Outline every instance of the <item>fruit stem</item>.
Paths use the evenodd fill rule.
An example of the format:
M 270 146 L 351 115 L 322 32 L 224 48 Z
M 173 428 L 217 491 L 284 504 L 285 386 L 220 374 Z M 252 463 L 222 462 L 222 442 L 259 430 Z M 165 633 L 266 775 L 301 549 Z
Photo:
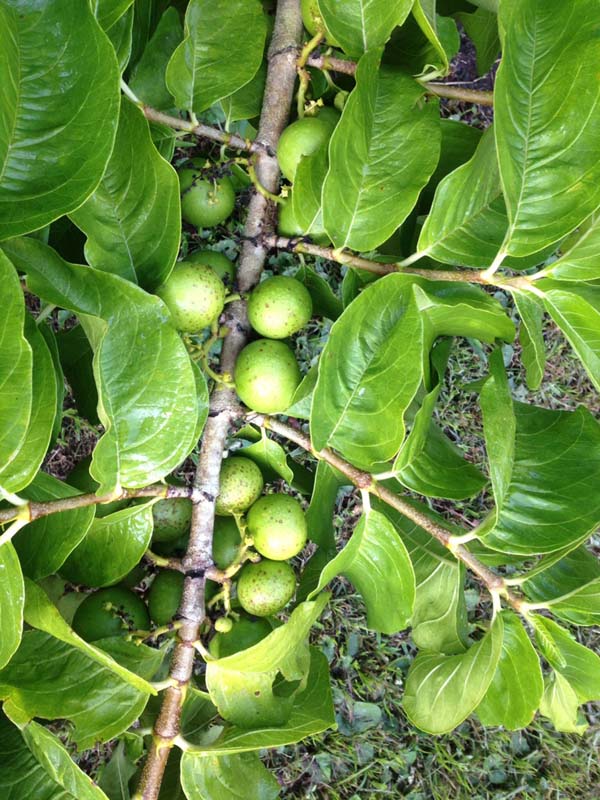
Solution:
M 297 70 L 299 81 L 299 86 L 297 94 L 297 112 L 299 120 L 304 118 L 306 93 L 310 83 L 310 74 L 305 67 L 310 54 L 316 49 L 324 38 L 324 32 L 318 31 L 302 49 L 297 64 Z
M 271 192 L 262 185 L 258 178 L 253 164 L 248 163 L 247 172 L 248 170 L 248 175 L 257 191 L 266 199 L 278 204 L 285 203 L 284 198 Z

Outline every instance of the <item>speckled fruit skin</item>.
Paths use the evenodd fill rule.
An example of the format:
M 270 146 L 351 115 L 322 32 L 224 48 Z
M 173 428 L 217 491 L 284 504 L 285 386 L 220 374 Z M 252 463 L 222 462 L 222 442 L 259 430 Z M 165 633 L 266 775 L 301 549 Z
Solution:
M 78 607 L 73 618 L 72 628 L 80 637 L 90 642 L 107 637 L 124 635 L 133 630 L 148 630 L 150 620 L 145 604 L 138 595 L 123 587 L 115 586 L 99 590 L 87 596 Z M 106 608 L 107 604 L 114 606 L 116 610 Z
M 214 526 L 212 552 L 214 564 L 219 568 L 223 570 L 230 566 L 238 554 L 242 542 L 239 530 L 234 518 L 222 516 L 224 517 L 216 517 Z
M 223 283 L 211 267 L 203 264 L 192 264 L 188 262 L 181 262 L 176 265 L 166 282 L 156 292 L 168 307 L 175 327 L 182 332 L 194 333 L 210 325 L 219 317 L 223 309 L 226 291 Z
M 162 570 L 155 578 L 148 592 L 147 600 L 150 617 L 155 624 L 160 626 L 168 624 L 176 614 L 180 604 L 183 589 L 184 577 L 182 573 L 174 570 Z
M 322 31 L 327 33 L 320 12 L 318 5 L 318 0 L 301 0 L 301 10 L 303 23 L 307 31 L 313 36 L 318 32 Z M 328 34 L 325 41 L 333 47 L 340 47 L 339 43 L 333 37 Z
M 235 280 L 236 274 L 236 269 L 235 264 L 222 253 L 218 251 L 208 250 L 201 250 L 187 255 L 186 260 L 189 263 L 208 265 L 227 286 L 232 286 Z
M 260 339 L 246 346 L 239 355 L 235 367 L 234 375 L 237 393 L 244 404 L 251 409 L 261 413 L 270 413 L 281 412 L 290 406 L 294 393 L 301 380 L 301 374 L 294 355 L 288 346 L 282 342 L 268 339 Z
M 173 542 L 185 535 L 189 532 L 192 513 L 192 501 L 185 498 L 172 498 L 158 501 L 152 508 L 154 526 L 153 535 L 153 542 Z
M 260 283 L 251 294 L 247 306 L 248 316 L 251 326 L 262 336 L 273 339 L 283 339 L 299 331 L 305 326 L 312 316 L 312 299 L 304 284 L 294 278 L 282 276 L 274 276 Z
M 296 576 L 291 566 L 285 562 L 265 560 L 258 563 L 248 563 L 241 569 L 237 585 L 237 597 L 242 607 L 247 613 L 260 617 L 265 617 L 274 614 L 284 608 L 294 595 L 296 584 Z
M 271 494 L 261 498 L 249 509 L 246 520 L 249 532 L 253 539 L 254 547 L 262 556 L 275 561 L 284 561 L 297 555 L 306 545 L 307 537 L 307 526 L 305 516 L 300 503 L 292 497 L 282 494 Z
M 229 516 L 244 512 L 257 500 L 261 493 L 264 485 L 262 474 L 258 466 L 249 459 L 241 457 L 230 457 L 223 461 L 220 474 L 220 488 L 216 503 L 216 514 L 223 516 Z
M 209 652 L 217 658 L 223 658 L 253 646 L 259 642 L 272 632 L 273 628 L 269 621 L 265 619 L 254 619 L 243 616 L 234 623 L 230 633 L 219 633 L 213 637 L 209 645 Z
M 327 118 L 311 117 L 304 117 L 288 126 L 283 132 L 280 138 L 277 150 L 277 156 L 281 171 L 288 180 L 293 183 L 297 167 L 302 156 L 310 155 L 319 149 L 331 136 L 333 129 L 331 122 Z
M 232 214 L 235 204 L 235 191 L 231 181 L 227 176 L 216 179 L 198 179 L 199 169 L 184 169 L 179 174 L 181 197 L 181 209 L 183 219 L 198 228 L 207 228 L 214 227 L 223 222 Z

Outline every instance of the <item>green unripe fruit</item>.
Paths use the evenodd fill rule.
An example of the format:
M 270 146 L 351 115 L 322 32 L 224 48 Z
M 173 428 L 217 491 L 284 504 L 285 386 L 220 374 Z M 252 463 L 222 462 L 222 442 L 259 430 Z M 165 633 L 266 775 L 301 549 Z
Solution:
M 215 658 L 223 658 L 253 646 L 259 642 L 272 632 L 272 625 L 265 619 L 254 619 L 243 616 L 234 623 L 229 633 L 219 633 L 213 637 L 209 645 L 209 651 Z
M 150 617 L 156 625 L 161 626 L 168 624 L 177 613 L 181 600 L 184 581 L 183 573 L 172 570 L 162 570 L 155 578 L 148 592 L 147 600 Z
M 214 526 L 212 550 L 213 559 L 214 563 L 219 569 L 224 570 L 231 565 L 238 555 L 242 542 L 240 533 L 234 517 L 216 517 Z
M 210 267 L 227 286 L 233 285 L 236 275 L 236 268 L 234 263 L 222 253 L 218 251 L 208 250 L 201 250 L 187 255 L 186 259 L 188 263 L 200 264 L 204 264 Z
M 340 47 L 340 44 L 330 35 L 325 27 L 318 4 L 318 0 L 301 0 L 301 9 L 303 24 L 307 31 L 313 36 L 320 32 L 324 33 L 326 37 L 325 41 L 333 47 Z
M 152 549 L 157 555 L 166 556 L 181 556 L 186 552 L 189 542 L 189 533 L 187 533 L 176 540 L 168 541 L 158 541 L 153 538 L 152 543 Z
M 275 561 L 284 561 L 297 555 L 306 545 L 307 537 L 307 526 L 305 516 L 300 503 L 292 497 L 282 494 L 271 494 L 258 499 L 250 509 L 247 515 L 247 521 L 248 531 L 253 539 L 254 547 L 262 556 Z
M 333 129 L 336 126 L 340 119 L 341 113 L 340 115 L 341 110 L 336 107 L 328 106 L 324 106 L 318 109 L 317 117 L 323 121 L 327 121 Z M 337 94 L 336 97 L 337 100 Z
M 85 493 L 95 493 L 100 484 L 89 474 L 89 468 L 92 458 L 88 456 L 77 464 L 67 477 L 68 484 L 80 490 Z M 95 513 L 96 517 L 103 517 L 120 510 L 127 506 L 128 500 L 118 500 L 102 504 L 97 504 Z
M 237 393 L 244 404 L 251 409 L 261 413 L 270 413 L 281 412 L 290 406 L 295 392 L 301 380 L 301 374 L 294 355 L 288 346 L 282 342 L 266 339 L 260 339 L 246 346 L 240 353 L 236 362 L 234 375 Z
M 249 459 L 241 457 L 231 457 L 223 461 L 220 474 L 220 488 L 216 503 L 216 513 L 223 516 L 229 516 L 242 513 L 248 509 L 261 494 L 264 484 L 263 476 L 258 466 Z
M 181 194 L 181 207 L 183 219 L 198 228 L 208 228 L 213 227 L 223 222 L 232 214 L 235 204 L 235 191 L 231 180 L 227 177 L 204 179 L 200 177 L 202 173 L 200 169 L 183 169 L 179 174 Z
M 290 336 L 303 328 L 312 317 L 312 299 L 304 284 L 293 278 L 281 276 L 275 276 L 266 280 L 257 286 L 250 296 L 247 307 L 249 322 L 260 335 L 273 339 L 281 339 Z
M 330 241 L 325 230 L 322 225 L 314 222 L 312 223 L 310 232 L 307 233 L 301 226 L 296 217 L 294 212 L 292 198 L 292 192 L 284 202 L 279 204 L 278 227 L 278 231 L 280 235 L 290 238 L 308 236 L 317 244 L 324 246 L 328 245 Z
M 89 642 L 108 637 L 125 635 L 134 630 L 147 630 L 149 626 L 149 616 L 145 604 L 138 595 L 123 587 L 115 586 L 99 590 L 87 596 L 78 607 L 73 618 L 72 628 L 79 636 Z
M 158 295 L 168 307 L 175 327 L 181 332 L 194 333 L 212 324 L 220 315 L 223 310 L 226 291 L 223 283 L 211 267 L 203 264 L 191 264 L 186 261 L 176 264 L 169 278 L 157 291 Z
M 215 629 L 218 633 L 226 633 L 230 632 L 233 626 L 233 623 L 231 619 L 227 617 L 221 617 L 216 620 L 214 625 Z
M 174 542 L 187 534 L 190 528 L 192 512 L 192 501 L 186 498 L 169 498 L 156 502 L 152 508 L 154 528 L 153 533 L 153 542 Z
M 240 572 L 237 584 L 237 597 L 243 609 L 250 614 L 261 617 L 269 616 L 283 609 L 292 598 L 296 587 L 296 577 L 293 569 L 287 562 L 263 560 L 258 563 L 247 563 Z
M 333 131 L 333 127 L 329 119 L 318 117 L 306 117 L 296 121 L 287 127 L 281 135 L 277 149 L 277 156 L 282 174 L 292 183 L 301 158 L 312 154 L 328 141 Z

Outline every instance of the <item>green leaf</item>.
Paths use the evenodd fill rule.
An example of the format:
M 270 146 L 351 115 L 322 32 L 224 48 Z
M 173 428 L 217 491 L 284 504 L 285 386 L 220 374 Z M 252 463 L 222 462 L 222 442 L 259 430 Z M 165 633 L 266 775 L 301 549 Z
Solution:
M 125 740 L 121 739 L 113 751 L 109 761 L 101 766 L 97 779 L 99 787 L 104 791 L 111 800 L 130 800 L 129 782 L 136 773 L 137 769 L 135 762 L 128 753 Z
M 384 45 L 395 27 L 402 25 L 410 12 L 414 0 L 398 0 L 392 3 L 381 0 L 318 0 L 318 6 L 326 27 L 349 55 L 357 56 Z
M 496 376 L 487 382 L 481 395 L 485 435 L 496 508 L 480 528 L 484 543 L 489 547 L 504 552 L 524 555 L 550 553 L 585 539 L 600 524 L 600 498 L 595 490 L 600 480 L 600 426 L 583 406 L 573 412 L 550 410 L 518 403 L 511 404 Z
M 296 607 L 285 624 L 277 628 L 258 644 L 239 653 L 207 663 L 206 674 L 206 684 L 212 700 L 223 718 L 243 728 L 285 725 L 291 714 L 295 694 L 305 689 L 310 665 L 310 655 L 307 639 L 311 627 L 321 613 L 329 598 L 326 592 L 313 602 L 304 602 Z M 286 682 L 279 685 L 278 676 Z
M 92 0 L 91 4 L 93 12 L 102 28 L 106 31 L 114 25 L 125 13 L 133 3 L 133 0 Z
M 333 291 L 330 285 L 324 278 L 308 265 L 304 264 L 297 271 L 294 276 L 298 280 L 302 282 L 307 288 L 311 296 L 313 303 L 313 314 L 316 316 L 324 316 L 331 320 L 335 320 L 342 313 L 343 309 L 341 301 Z M 296 197 L 298 173 L 297 169 L 294 190 L 294 197 Z
M 0 672 L 0 696 L 6 700 L 6 713 L 19 715 L 20 720 L 38 717 L 45 719 L 68 719 L 73 725 L 72 738 L 80 749 L 87 749 L 99 742 L 108 741 L 127 729 L 140 714 L 149 695 L 127 684 L 111 670 L 102 666 L 79 650 L 41 631 L 26 631 L 20 646 L 10 663 Z
M 443 75 L 448 73 L 450 60 L 456 55 L 460 46 L 460 41 L 456 25 L 452 19 L 439 16 L 436 12 L 437 0 L 414 0 L 412 12 L 419 26 L 439 58 Z
M 25 594 L 23 577 L 18 557 L 11 542 L 7 542 L 0 547 L 0 629 L 3 633 L 0 637 L 0 668 L 8 663 L 18 647 L 21 640 Z
M 52 514 L 34 521 L 25 526 L 13 539 L 24 573 L 30 578 L 39 579 L 54 573 L 59 569 L 68 556 L 85 536 L 94 518 L 94 507 L 86 507 Z M 27 499 L 38 502 L 74 496 L 80 492 L 55 478 L 40 471 L 35 479 L 21 494 Z
M 503 3 L 500 7 L 499 23 L 503 33 L 503 56 L 496 80 L 494 100 L 495 128 L 500 170 L 510 224 L 500 252 L 517 256 L 526 256 L 558 241 L 572 231 L 600 205 L 600 84 L 593 78 L 600 55 L 600 40 L 597 34 L 597 3 L 593 0 L 580 0 L 576 7 L 561 0 L 522 0 L 518 3 Z
M 322 237 L 324 229 L 323 225 L 322 190 L 327 173 L 329 163 L 328 154 L 329 142 L 327 141 L 312 154 L 301 157 L 295 173 L 293 190 L 291 196 L 294 217 L 304 234 Z
M 578 712 L 579 702 L 577 695 L 567 680 L 559 673 L 553 671 L 545 676 L 544 683 L 545 689 L 540 705 L 540 711 L 541 715 L 549 718 L 558 731 L 570 733 L 583 733 L 588 727 L 587 723 Z
M 544 269 L 543 274 L 558 281 L 587 282 L 597 281 L 600 277 L 600 266 L 598 262 L 598 253 L 600 249 L 600 213 L 593 213 L 561 247 L 561 257 Z
M 356 86 L 346 102 L 342 116 L 332 136 L 329 147 L 329 169 L 323 188 L 323 212 L 325 229 L 336 247 L 347 247 L 361 251 L 372 250 L 388 239 L 406 218 L 415 205 L 420 192 L 428 182 L 438 163 L 441 139 L 437 102 L 423 103 L 424 89 L 408 75 L 380 66 L 381 50 L 372 50 L 360 59 L 356 74 Z
M 333 519 L 336 501 L 340 487 L 348 484 L 349 480 L 324 461 L 318 461 L 314 485 L 309 506 L 306 512 L 306 520 L 310 539 L 322 548 L 335 550 L 335 536 L 333 526 Z
M 93 352 L 82 325 L 78 325 L 68 330 L 57 332 L 56 340 L 62 365 L 66 379 L 73 393 L 77 409 L 81 415 L 93 424 L 100 424 L 97 412 L 98 400 L 98 395 L 95 383 L 93 367 Z
M 521 320 L 520 334 L 521 352 L 521 358 L 526 370 L 527 387 L 534 392 L 541 386 L 544 374 L 546 359 L 543 326 L 543 307 L 535 295 L 525 293 L 513 292 L 513 298 Z
M 245 85 L 229 96 L 224 98 L 221 103 L 227 122 L 228 126 L 235 121 L 252 119 L 260 115 L 262 104 L 267 72 L 267 62 L 263 60 L 260 65 L 258 70 L 250 82 Z
M 123 73 L 127 66 L 131 55 L 133 32 L 134 8 L 130 7 L 106 32 L 115 52 L 120 72 Z
M 147 122 L 142 112 L 127 100 L 123 98 L 114 149 L 100 184 L 84 204 L 71 215 L 71 219 L 88 237 L 85 248 L 86 259 L 92 267 L 110 272 L 141 285 L 148 290 L 156 289 L 166 280 L 174 264 L 179 248 L 181 225 L 180 194 L 179 183 L 176 172 L 158 153 L 152 141 Z
M 199 756 L 191 752 L 184 752 L 181 761 L 181 778 L 183 789 L 188 800 L 246 800 L 249 796 L 254 800 L 275 800 L 280 794 L 280 787 L 278 781 L 265 767 L 257 754 L 248 753 L 225 756 Z
M 47 324 L 39 324 L 37 327 L 43 338 L 49 351 L 53 365 L 53 369 L 56 388 L 56 402 L 55 417 L 50 439 L 51 446 L 55 443 L 61 433 L 63 414 L 63 404 L 66 393 L 65 378 L 60 359 L 55 331 Z
M 0 713 L 0 794 L 8 800 L 17 800 L 21 799 L 38 800 L 107 800 L 106 794 L 73 762 L 68 752 L 57 737 L 44 727 L 35 722 L 30 722 L 22 726 L 21 730 L 11 723 L 4 714 Z
M 141 560 L 150 543 L 153 530 L 152 503 L 147 503 L 142 506 L 136 505 L 94 520 L 83 539 L 71 553 L 60 569 L 61 574 L 73 583 L 94 587 L 102 587 L 111 585 L 117 582 L 130 572 Z
M 261 436 L 259 441 L 242 449 L 239 454 L 249 458 L 257 464 L 263 472 L 267 481 L 283 478 L 289 484 L 293 483 L 294 476 L 293 472 L 288 463 L 286 452 L 278 442 L 268 438 L 265 431 L 261 429 Z
M 27 432 L 32 408 L 32 367 L 33 357 L 31 348 L 24 334 L 25 314 L 24 298 L 17 273 L 7 258 L 0 251 L 0 282 L 2 288 L 3 313 L 0 319 L 0 497 L 4 481 L 11 478 L 11 463 L 18 454 Z
M 542 603 L 555 615 L 571 624 L 592 626 L 600 623 L 600 565 L 597 558 L 583 547 L 579 547 L 524 582 L 522 588 L 528 598 L 535 603 Z
M 183 32 L 179 14 L 175 8 L 168 8 L 161 17 L 154 33 L 145 48 L 141 58 L 135 67 L 129 80 L 130 87 L 136 96 L 152 107 L 164 111 L 170 111 L 174 105 L 173 99 L 167 87 L 165 78 L 167 65 L 176 47 L 182 42 Z
M 498 29 L 498 15 L 482 7 L 471 13 L 459 13 L 456 17 L 462 24 L 467 34 L 475 46 L 477 71 L 480 76 L 485 75 L 493 66 L 500 52 L 501 47 Z
M 99 415 L 105 430 L 94 451 L 91 474 L 100 483 L 99 494 L 108 493 L 122 486 L 134 488 L 159 480 L 180 464 L 193 448 L 198 412 L 198 405 L 195 378 L 185 346 L 171 324 L 166 308 L 160 300 L 121 278 L 90 268 L 66 263 L 53 251 L 39 242 L 22 239 L 5 244 L 12 259 L 27 272 L 30 288 L 49 302 L 68 308 L 78 314 L 96 316 L 95 337 L 94 373 L 99 394 Z M 131 393 L 131 385 L 136 386 L 136 393 Z
M 0 48 L 5 55 L 0 68 L 0 219 L 0 239 L 5 239 L 38 229 L 82 204 L 99 183 L 112 148 L 117 124 L 119 96 L 119 71 L 112 46 L 96 21 L 87 2 L 75 3 L 66 14 L 63 0 L 48 0 L 42 4 L 34 0 L 21 0 L 0 6 Z
M 442 179 L 472 158 L 482 137 L 482 131 L 467 124 L 451 119 L 441 119 L 440 120 L 441 142 L 441 149 L 440 158 L 431 179 L 421 194 L 419 205 L 428 208 L 432 203 L 436 188 Z
M 199 113 L 218 101 L 230 95 L 252 80 L 262 61 L 266 30 L 266 20 L 261 3 L 256 0 L 191 0 L 187 8 L 185 20 L 185 38 L 175 51 L 168 64 L 166 76 L 167 85 L 179 108 Z
M 492 680 L 501 655 L 503 636 L 503 618 L 498 615 L 483 638 L 463 653 L 455 655 L 443 655 L 427 653 L 420 653 L 411 665 L 406 681 L 403 705 L 409 720 L 419 729 L 436 735 L 450 732 L 468 717 L 477 707 L 485 695 Z
M 367 609 L 367 624 L 370 629 L 391 635 L 405 629 L 408 625 L 412 614 L 415 594 L 415 576 L 410 558 L 405 546 L 388 519 L 377 511 L 371 510 L 362 516 L 351 538 L 344 548 L 326 565 L 321 574 L 318 586 L 309 597 L 317 595 L 332 579 L 341 574 L 351 582 L 362 596 Z
M 536 282 L 536 287 L 543 292 L 543 301 L 546 309 L 563 332 L 580 359 L 596 388 L 600 391 L 600 287 L 583 284 L 569 284 L 545 279 Z
M 543 692 L 543 680 L 539 659 L 519 618 L 511 611 L 506 610 L 502 612 L 503 626 L 502 650 L 496 671 L 486 694 L 477 709 L 477 713 L 482 723 L 487 726 L 502 726 L 509 730 L 518 730 L 530 724 L 539 706 Z
M 123 666 L 103 649 L 96 644 L 90 644 L 77 635 L 67 623 L 41 587 L 29 579 L 26 579 L 26 590 L 24 614 L 27 624 L 45 633 L 79 651 L 87 658 L 107 671 L 111 672 L 121 680 L 137 690 L 150 694 L 156 694 L 154 688 L 144 679 L 127 667 Z M 139 669 L 139 664 L 143 662 L 142 656 L 146 650 L 150 650 L 155 655 L 158 651 L 128 642 L 122 642 L 126 646 L 133 646 L 136 655 L 135 670 Z M 103 639 L 102 644 L 113 643 L 115 639 Z

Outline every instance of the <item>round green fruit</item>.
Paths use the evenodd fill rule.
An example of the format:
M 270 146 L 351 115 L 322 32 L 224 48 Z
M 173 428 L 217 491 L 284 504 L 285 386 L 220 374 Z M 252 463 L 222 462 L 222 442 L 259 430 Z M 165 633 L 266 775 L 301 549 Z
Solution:
M 177 613 L 181 600 L 184 581 L 183 573 L 172 570 L 162 570 L 155 578 L 150 588 L 147 596 L 148 608 L 152 621 L 159 626 L 168 624 Z
M 253 539 L 254 547 L 263 557 L 276 561 L 284 561 L 298 554 L 305 547 L 307 540 L 307 526 L 305 516 L 300 503 L 292 497 L 282 494 L 271 494 L 258 499 L 250 509 L 247 515 L 248 531 Z
M 299 223 L 293 209 L 292 195 L 291 193 L 284 202 L 279 204 L 278 225 L 278 231 L 280 235 L 289 238 L 309 236 L 316 244 L 326 246 L 331 242 L 323 226 L 317 222 L 312 222 L 310 232 L 307 232 Z
M 193 264 L 186 262 L 178 262 L 166 282 L 157 291 L 158 295 L 168 307 L 175 327 L 182 332 L 194 333 L 212 324 L 220 315 L 223 310 L 226 291 L 223 283 L 211 267 L 204 264 Z
M 200 264 L 204 264 L 210 267 L 227 286 L 233 285 L 236 275 L 236 268 L 234 263 L 222 253 L 218 251 L 208 250 L 201 250 L 188 255 L 186 259 L 188 263 Z
M 221 617 L 216 620 L 214 625 L 215 629 L 218 633 L 226 633 L 230 632 L 233 626 L 233 621 L 228 617 Z
M 229 516 L 215 517 L 215 522 L 213 536 L 212 553 L 214 563 L 219 569 L 224 570 L 231 565 L 238 555 L 242 541 L 238 527 L 234 518 Z
M 199 228 L 207 228 L 214 227 L 223 222 L 232 214 L 235 204 L 235 192 L 232 182 L 228 177 L 214 178 L 202 178 L 202 169 L 197 168 L 193 169 L 184 169 L 179 173 L 180 187 L 182 195 L 181 200 L 182 217 L 187 222 Z
M 223 461 L 220 474 L 220 488 L 216 503 L 216 514 L 223 516 L 230 516 L 244 512 L 254 503 L 261 494 L 264 484 L 263 476 L 258 466 L 252 461 L 246 458 L 232 456 Z
M 301 0 L 301 9 L 303 24 L 307 31 L 313 36 L 320 32 L 324 33 L 326 37 L 325 41 L 333 47 L 340 47 L 340 44 L 330 35 L 325 27 L 318 4 L 318 0 Z
M 263 560 L 258 563 L 247 563 L 240 572 L 237 584 L 237 596 L 241 606 L 247 613 L 261 617 L 269 616 L 283 609 L 292 598 L 296 587 L 296 579 L 294 571 L 288 563 L 279 561 Z
M 312 299 L 304 284 L 293 278 L 282 276 L 274 276 L 259 284 L 250 295 L 247 307 L 250 324 L 260 335 L 273 339 L 281 339 L 286 338 L 302 329 L 312 317 Z
M 318 110 L 317 117 L 322 120 L 327 121 L 333 129 L 340 120 L 341 112 L 337 107 L 327 106 L 323 106 Z
M 153 533 L 153 542 L 174 542 L 186 535 L 189 531 L 192 514 L 192 501 L 186 498 L 171 498 L 160 500 L 152 506 L 154 528 Z
M 107 637 L 125 635 L 134 630 L 147 630 L 149 626 L 149 616 L 145 605 L 139 596 L 124 587 L 115 586 L 99 590 L 87 596 L 78 607 L 73 618 L 72 628 L 80 637 L 90 642 Z
M 301 380 L 301 374 L 294 355 L 290 348 L 282 342 L 266 339 L 260 339 L 246 346 L 239 355 L 235 367 L 235 378 L 236 390 L 243 403 L 251 409 L 261 413 L 270 413 L 281 412 L 290 406 L 295 392 Z
M 328 118 L 314 117 L 305 117 L 294 122 L 283 131 L 277 149 L 277 155 L 281 171 L 288 180 L 293 183 L 296 171 L 301 158 L 312 154 L 328 141 L 334 128 Z
M 92 458 L 88 456 L 78 463 L 68 475 L 67 480 L 69 484 L 85 493 L 95 493 L 100 484 L 90 475 L 89 470 Z M 104 517 L 126 507 L 128 500 L 118 500 L 102 504 L 97 504 L 95 508 L 95 513 L 96 517 Z
M 226 633 L 218 633 L 212 639 L 209 645 L 209 651 L 216 658 L 223 658 L 253 646 L 259 642 L 272 632 L 273 628 L 269 621 L 265 619 L 255 619 L 241 616 L 233 625 L 230 631 Z

